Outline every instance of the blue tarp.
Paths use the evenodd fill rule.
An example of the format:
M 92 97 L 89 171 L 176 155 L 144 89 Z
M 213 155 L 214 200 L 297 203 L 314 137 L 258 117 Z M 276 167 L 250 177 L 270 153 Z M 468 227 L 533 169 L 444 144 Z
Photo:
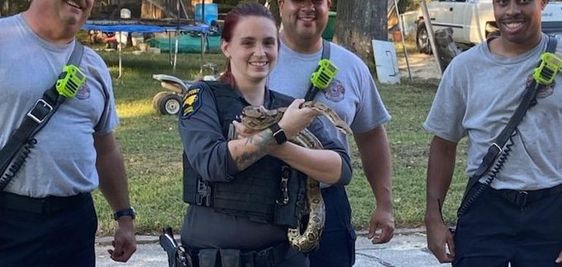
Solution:
M 190 31 L 201 32 L 205 33 L 209 30 L 209 26 L 205 24 L 193 25 L 170 25 L 162 26 L 158 25 L 136 24 L 121 24 L 117 23 L 113 24 L 104 24 L 92 21 L 88 21 L 83 25 L 82 29 L 87 30 L 98 30 L 104 32 L 137 32 L 141 33 L 154 32 L 164 32 L 185 31 Z
M 122 21 L 102 20 L 98 21 L 94 20 L 89 20 L 83 25 L 82 29 L 87 30 L 96 30 L 104 32 L 135 32 L 139 33 L 158 32 L 177 32 L 182 31 L 199 32 L 205 35 L 209 32 L 209 26 L 205 24 L 190 25 L 188 24 L 176 24 L 170 23 L 158 25 L 157 21 L 153 21 L 152 23 L 148 23 L 140 21 Z M 122 76 L 121 61 L 121 48 L 119 48 L 119 74 L 118 79 Z M 176 57 L 174 57 L 173 66 L 174 72 L 176 65 Z M 202 48 L 201 51 L 201 55 L 203 58 L 204 53 Z M 170 54 L 173 49 L 169 49 Z

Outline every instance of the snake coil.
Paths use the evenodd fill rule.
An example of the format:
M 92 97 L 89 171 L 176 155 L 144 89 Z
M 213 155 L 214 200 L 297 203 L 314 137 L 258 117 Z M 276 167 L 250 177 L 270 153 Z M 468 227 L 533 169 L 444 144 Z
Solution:
M 307 201 L 304 213 L 308 213 L 308 220 L 302 226 L 303 221 L 302 218 L 296 228 L 290 228 L 287 233 L 290 244 L 299 251 L 304 252 L 309 252 L 318 246 L 325 221 L 325 205 L 321 194 L 319 182 L 309 177 L 306 182 L 306 195 Z M 242 123 L 250 129 L 257 130 L 262 130 L 267 128 L 281 120 L 286 108 L 267 110 L 262 107 L 248 106 L 242 112 Z M 334 125 L 339 130 L 347 134 L 351 134 L 351 130 L 347 125 L 337 114 L 324 104 L 310 101 L 311 102 L 304 102 L 300 107 L 308 107 L 318 111 L 321 114 L 327 117 Z M 322 149 L 322 143 L 306 128 L 289 141 L 301 146 L 313 149 Z

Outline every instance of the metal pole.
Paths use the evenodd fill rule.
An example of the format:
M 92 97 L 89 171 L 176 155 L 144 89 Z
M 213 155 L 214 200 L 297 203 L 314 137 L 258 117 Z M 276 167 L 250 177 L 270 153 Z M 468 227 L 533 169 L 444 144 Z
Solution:
M 176 34 L 175 47 L 173 63 L 173 73 L 175 73 L 176 69 L 177 60 L 177 56 L 179 51 L 179 42 L 180 34 L 179 30 L 180 29 L 176 30 Z
M 121 32 L 117 32 L 118 36 L 117 40 L 118 44 L 117 43 L 118 48 L 119 66 L 119 74 L 117 78 L 118 79 L 120 79 L 122 75 L 122 47 L 121 42 L 122 37 Z
M 202 23 L 205 24 L 206 24 L 205 19 L 205 0 L 202 0 L 202 6 L 201 4 L 202 10 Z
M 440 70 L 441 75 L 443 72 L 440 62 L 438 54 L 438 50 L 437 50 L 434 37 L 434 33 L 432 25 L 427 7 L 426 2 L 425 0 L 420 0 L 421 10 L 422 8 L 424 22 L 428 33 L 428 36 L 432 50 L 435 60 L 436 60 Z
M 188 15 L 185 5 L 183 2 L 183 0 L 178 0 L 180 4 L 180 5 L 185 17 L 185 19 L 188 19 L 189 18 Z M 179 16 L 179 10 L 178 12 L 178 18 Z
M 204 55 L 207 44 L 206 42 L 207 34 L 207 33 L 202 31 L 200 35 L 201 41 L 200 39 L 201 47 L 201 59 L 203 63 L 205 59 Z M 202 24 L 206 24 L 205 17 L 205 0 L 202 0 L 201 3 Z
M 403 23 L 399 10 L 398 5 L 399 0 L 394 0 L 395 4 L 395 8 L 398 19 L 399 26 L 404 55 L 405 55 L 405 59 L 407 67 L 409 78 L 411 81 L 412 79 L 411 71 L 409 63 L 408 54 L 405 43 L 405 37 Z
M 173 73 L 175 74 L 176 69 L 178 49 L 179 45 L 180 29 L 180 10 L 181 0 L 177 0 L 176 4 L 177 10 L 177 22 L 175 36 L 175 45 L 173 63 Z
M 173 65 L 171 64 L 173 64 L 172 59 L 172 46 L 171 35 L 171 31 L 168 31 L 168 46 L 169 64 Z

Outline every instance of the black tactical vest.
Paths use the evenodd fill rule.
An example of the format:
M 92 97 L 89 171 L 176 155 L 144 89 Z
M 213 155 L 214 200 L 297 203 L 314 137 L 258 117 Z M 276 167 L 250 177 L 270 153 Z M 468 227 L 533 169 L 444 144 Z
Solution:
M 291 227 L 295 227 L 303 209 L 305 196 L 305 185 L 304 174 L 290 168 L 282 161 L 270 156 L 265 156 L 261 159 L 243 171 L 237 174 L 231 182 L 204 182 L 201 177 L 190 165 L 184 152 L 183 161 L 184 201 L 190 204 L 213 207 L 216 211 L 237 216 L 246 217 L 255 222 L 274 224 Z M 241 110 L 249 104 L 229 85 L 217 82 L 202 82 L 200 86 L 211 90 L 216 100 L 216 106 L 221 124 L 223 136 L 227 139 L 230 124 L 241 112 Z M 269 91 L 273 101 L 273 107 L 286 106 L 292 101 L 288 97 Z

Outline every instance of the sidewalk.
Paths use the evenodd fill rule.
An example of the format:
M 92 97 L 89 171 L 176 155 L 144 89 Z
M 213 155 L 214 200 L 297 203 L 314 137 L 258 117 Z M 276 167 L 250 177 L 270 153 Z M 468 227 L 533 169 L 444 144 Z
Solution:
M 426 247 L 426 238 L 423 229 L 397 229 L 393 238 L 389 243 L 381 245 L 373 245 L 366 237 L 364 232 L 359 232 L 356 244 L 356 262 L 355 267 L 447 267 L 451 264 L 439 264 Z M 106 237 L 97 239 L 96 252 L 97 258 L 97 262 L 96 266 L 105 267 L 118 266 L 159 267 L 167 267 L 167 255 L 157 243 L 158 237 L 154 236 L 137 236 L 138 244 L 137 251 L 127 263 L 116 263 L 111 260 L 107 251 L 110 247 L 111 239 Z

